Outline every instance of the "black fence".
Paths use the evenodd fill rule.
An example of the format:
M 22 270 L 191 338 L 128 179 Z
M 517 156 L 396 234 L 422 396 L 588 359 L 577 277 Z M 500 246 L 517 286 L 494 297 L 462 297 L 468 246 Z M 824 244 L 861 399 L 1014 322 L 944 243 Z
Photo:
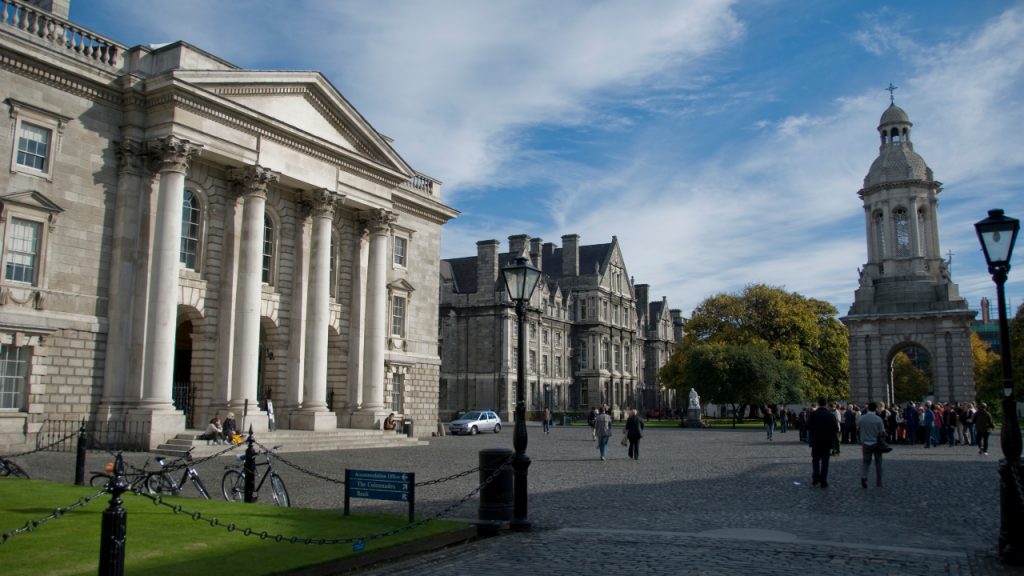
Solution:
M 111 420 L 109 421 L 84 421 L 87 448 L 123 451 L 147 451 L 150 427 L 150 422 Z M 48 420 L 43 423 L 36 436 L 36 448 L 46 447 L 46 451 L 67 452 L 75 452 L 77 447 L 77 433 L 84 422 L 71 420 Z

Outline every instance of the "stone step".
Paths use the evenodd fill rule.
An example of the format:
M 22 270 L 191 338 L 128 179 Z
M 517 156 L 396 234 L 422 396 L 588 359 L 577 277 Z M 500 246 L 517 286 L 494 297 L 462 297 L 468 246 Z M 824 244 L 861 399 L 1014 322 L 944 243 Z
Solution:
M 255 440 L 265 446 L 280 446 L 279 453 L 336 450 L 425 446 L 428 442 L 390 431 L 345 429 L 336 430 L 313 432 L 315 431 L 282 430 L 256 435 Z M 180 434 L 157 447 L 154 452 L 171 457 L 182 457 L 191 447 L 193 456 L 198 458 L 215 454 L 225 449 L 223 445 L 208 444 L 206 440 L 198 439 L 203 432 L 199 430 L 191 430 Z M 238 450 L 244 450 L 244 446 Z

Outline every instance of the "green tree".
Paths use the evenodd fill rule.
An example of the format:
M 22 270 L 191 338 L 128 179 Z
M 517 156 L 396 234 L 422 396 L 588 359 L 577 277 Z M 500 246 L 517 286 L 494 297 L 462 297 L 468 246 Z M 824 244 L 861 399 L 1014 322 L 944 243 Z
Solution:
M 898 404 L 910 401 L 920 401 L 928 392 L 930 379 L 927 373 L 913 364 L 909 356 L 903 352 L 898 352 L 892 361 L 892 372 L 894 396 L 894 400 Z
M 1001 357 L 991 350 L 990 346 L 975 333 L 971 332 L 971 343 L 973 363 L 973 373 L 976 391 L 976 399 L 987 403 L 991 407 L 998 407 L 1003 394 L 1002 385 L 1002 370 Z
M 1014 317 L 1009 322 L 1009 332 L 1011 360 L 1014 382 L 1018 400 L 1024 392 L 1024 303 L 1018 307 Z
M 834 398 L 849 396 L 847 331 L 836 318 L 836 310 L 830 304 L 762 284 L 754 284 L 747 287 L 739 294 L 719 294 L 709 297 L 698 306 L 684 327 L 685 334 L 669 361 L 662 369 L 660 376 L 667 386 L 683 391 L 693 387 L 705 395 L 704 384 L 690 379 L 685 367 L 696 346 L 709 344 L 761 346 L 784 365 L 774 383 L 778 389 L 768 396 L 775 402 L 794 402 L 823 395 Z

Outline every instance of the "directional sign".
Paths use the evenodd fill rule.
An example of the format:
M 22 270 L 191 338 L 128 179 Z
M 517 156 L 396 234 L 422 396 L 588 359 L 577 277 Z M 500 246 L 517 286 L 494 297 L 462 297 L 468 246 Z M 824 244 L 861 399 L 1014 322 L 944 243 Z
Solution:
M 409 523 L 414 522 L 415 490 L 415 473 L 379 471 L 357 470 L 345 469 L 345 486 L 344 509 L 345 515 L 349 514 L 350 498 L 358 498 L 382 500 L 405 502 L 409 503 Z

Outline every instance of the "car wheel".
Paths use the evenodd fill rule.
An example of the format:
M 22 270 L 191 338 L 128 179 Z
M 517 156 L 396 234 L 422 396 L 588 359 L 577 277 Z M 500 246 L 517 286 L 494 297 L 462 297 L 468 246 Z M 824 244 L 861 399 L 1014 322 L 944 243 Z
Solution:
M 476 426 L 472 426 L 470 429 L 469 434 L 472 435 L 476 435 L 478 432 L 478 430 Z
M 501 430 L 501 426 L 500 424 L 496 424 L 493 431 L 495 433 L 499 433 Z

